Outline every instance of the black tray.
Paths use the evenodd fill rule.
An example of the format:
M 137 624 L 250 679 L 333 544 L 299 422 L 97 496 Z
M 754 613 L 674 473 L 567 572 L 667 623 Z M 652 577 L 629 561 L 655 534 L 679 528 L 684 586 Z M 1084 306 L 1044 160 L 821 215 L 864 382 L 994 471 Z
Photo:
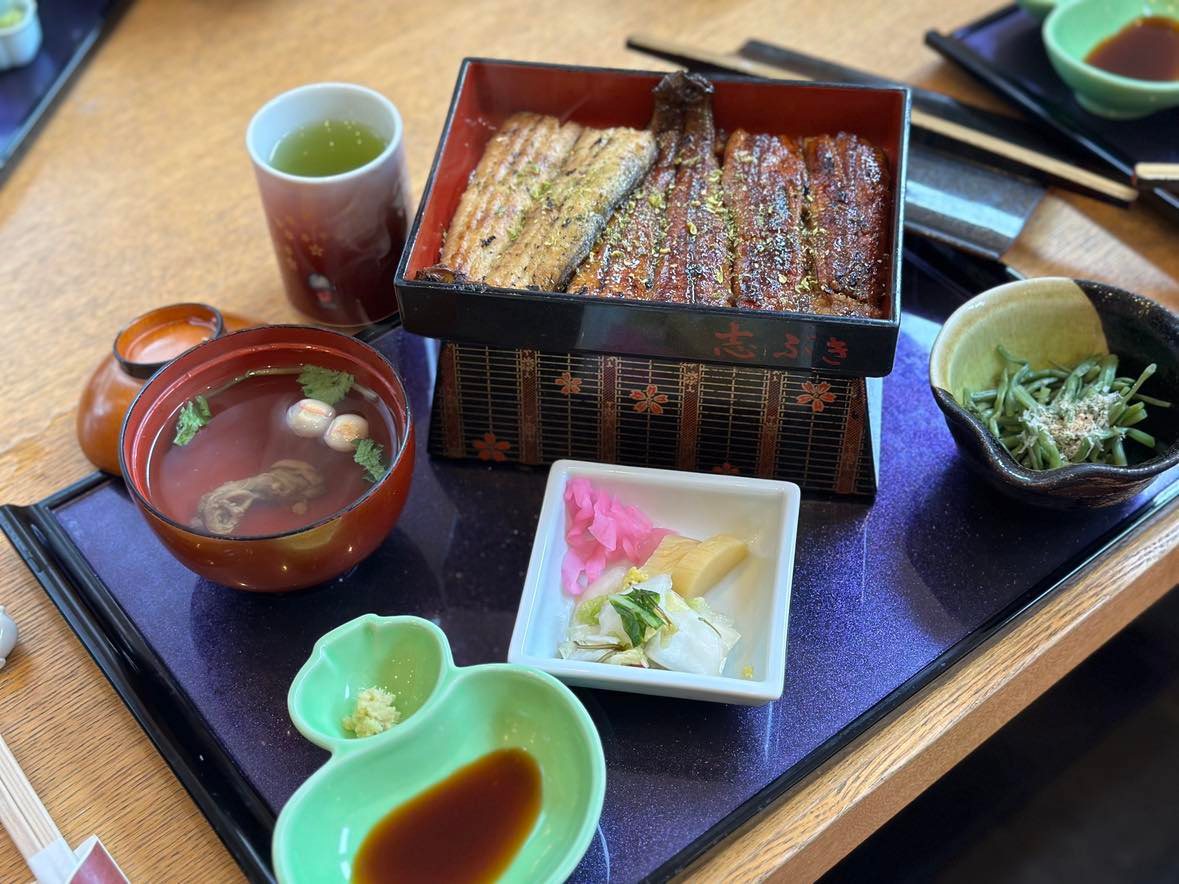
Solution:
M 914 238 L 906 249 L 905 315 L 894 374 L 885 380 L 881 488 L 874 504 L 807 497 L 802 506 L 789 632 L 786 692 L 780 701 L 757 709 L 588 690 L 578 691 L 602 734 L 608 769 L 607 797 L 598 833 L 574 880 L 666 880 L 759 812 L 1002 626 L 1138 526 L 1152 518 L 1179 492 L 1179 470 L 1162 478 L 1146 493 L 1119 508 L 1047 517 L 1002 497 L 970 473 L 958 455 L 926 385 L 928 349 L 944 315 L 974 291 L 1009 278 L 1002 265 L 981 263 Z M 544 472 L 429 459 L 422 423 L 413 492 L 398 528 L 373 557 L 330 586 L 278 598 L 240 593 L 202 581 L 175 562 L 149 532 L 120 483 L 97 474 L 30 507 L 0 507 L 0 525 L 251 879 L 270 880 L 269 843 L 277 809 L 326 756 L 291 728 L 284 703 L 289 682 L 319 634 L 365 611 L 420 614 L 443 625 L 460 665 L 505 658 L 545 480 Z M 427 421 L 434 345 L 398 330 L 375 336 L 374 343 L 401 365 L 418 420 Z
M 22 150 L 27 145 L 74 75 L 118 19 L 131 0 L 56 0 L 41 4 L 39 12 L 43 35 L 42 47 L 29 65 L 0 72 L 0 182 L 9 174 Z
M 931 30 L 925 34 L 926 43 L 949 60 L 953 61 L 994 91 L 1055 131 L 1061 138 L 1105 162 L 1131 184 L 1136 162 L 1179 162 L 1179 109 L 1166 110 L 1137 120 L 1111 120 L 1092 114 L 1081 107 L 1051 66 L 1041 38 L 1041 23 L 1013 4 L 946 34 Z M 1142 188 L 1142 198 L 1171 219 L 1179 221 L 1179 194 L 1160 188 Z

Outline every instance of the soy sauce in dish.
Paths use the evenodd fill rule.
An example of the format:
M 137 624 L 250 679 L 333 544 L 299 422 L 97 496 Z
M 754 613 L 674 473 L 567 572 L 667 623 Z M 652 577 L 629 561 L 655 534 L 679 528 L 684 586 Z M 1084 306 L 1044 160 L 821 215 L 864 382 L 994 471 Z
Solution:
M 531 831 L 539 814 L 541 795 L 540 769 L 532 756 L 520 748 L 493 751 L 461 769 L 387 814 L 365 837 L 354 860 L 351 875 L 352 884 L 439 882 L 480 884 L 495 880 L 506 870 Z
M 1117 75 L 1143 80 L 1156 81 L 1179 80 L 1179 20 L 1160 16 L 1137 18 L 1118 32 L 1095 46 L 1085 58 L 1087 63 Z

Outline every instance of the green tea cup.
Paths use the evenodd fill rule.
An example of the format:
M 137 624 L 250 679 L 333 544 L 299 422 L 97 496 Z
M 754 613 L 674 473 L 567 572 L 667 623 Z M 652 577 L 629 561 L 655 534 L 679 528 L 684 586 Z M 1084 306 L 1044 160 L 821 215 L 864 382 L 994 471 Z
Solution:
M 331 758 L 296 791 L 278 816 L 273 843 L 273 864 L 279 882 L 349 882 L 353 859 L 367 833 L 391 811 L 481 756 L 503 748 L 523 748 L 537 762 L 541 773 L 541 809 L 532 830 L 500 880 L 507 882 L 561 882 L 574 870 L 594 836 L 604 797 L 605 765 L 600 738 L 586 710 L 569 689 L 549 675 L 527 667 L 505 664 L 455 667 L 445 634 L 433 623 L 416 617 L 380 617 L 369 613 L 323 635 L 293 682 L 287 699 L 291 719 L 303 736 L 332 753 Z M 341 719 L 352 711 L 358 691 L 377 684 L 393 693 L 402 721 L 378 735 L 357 739 L 344 730 Z

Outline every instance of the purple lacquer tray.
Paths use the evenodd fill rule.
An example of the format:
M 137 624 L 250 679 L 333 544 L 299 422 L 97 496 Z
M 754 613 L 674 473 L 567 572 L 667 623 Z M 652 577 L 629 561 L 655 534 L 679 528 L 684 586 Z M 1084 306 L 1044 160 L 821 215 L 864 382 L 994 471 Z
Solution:
M 1052 67 L 1042 41 L 1040 22 L 1016 6 L 1008 6 L 945 35 L 933 30 L 924 35 L 927 44 L 1050 129 L 1058 137 L 1100 159 L 1131 183 L 1134 166 L 1138 162 L 1179 162 L 1179 109 L 1167 110 L 1134 120 L 1112 120 L 1090 113 L 1080 105 Z M 1174 220 L 1179 220 L 1179 195 L 1163 188 L 1143 189 L 1143 198 Z
M 608 767 L 607 795 L 598 833 L 573 880 L 626 882 L 669 877 L 752 816 L 1003 624 L 1158 510 L 1179 490 L 1179 474 L 1167 474 L 1142 496 L 1119 508 L 1076 514 L 1047 513 L 1018 507 L 972 475 L 958 456 L 927 386 L 927 353 L 943 317 L 972 292 L 1007 278 L 1006 270 L 914 241 L 906 246 L 905 314 L 894 372 L 885 380 L 881 489 L 874 503 L 807 498 L 802 505 L 790 620 L 785 695 L 773 705 L 750 708 L 587 690 L 577 691 L 600 730 Z M 402 368 L 418 418 L 419 457 L 410 502 L 396 531 L 373 557 L 331 585 L 280 598 L 245 594 L 204 582 L 172 560 L 142 522 L 119 482 L 95 476 L 36 505 L 0 509 L 0 524 L 251 878 L 269 880 L 269 840 L 276 813 L 290 794 L 326 757 L 293 730 L 286 713 L 285 691 L 319 635 L 362 612 L 418 614 L 436 621 L 448 633 L 458 664 L 504 660 L 545 483 L 545 473 L 432 460 L 424 452 L 434 345 L 398 330 L 374 336 L 374 343 Z

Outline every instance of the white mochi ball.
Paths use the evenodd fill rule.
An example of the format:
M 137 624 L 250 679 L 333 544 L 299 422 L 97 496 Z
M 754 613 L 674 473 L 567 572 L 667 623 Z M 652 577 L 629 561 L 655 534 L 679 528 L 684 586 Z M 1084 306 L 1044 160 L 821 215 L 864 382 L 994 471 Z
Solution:
M 334 417 L 324 434 L 324 440 L 328 446 L 337 451 L 346 452 L 354 451 L 359 441 L 368 437 L 369 429 L 368 423 L 362 416 L 354 414 L 344 414 Z
M 309 398 L 305 398 L 290 406 L 286 414 L 286 424 L 298 437 L 313 438 L 323 435 L 329 428 L 336 415 L 335 409 L 330 405 L 320 400 Z

